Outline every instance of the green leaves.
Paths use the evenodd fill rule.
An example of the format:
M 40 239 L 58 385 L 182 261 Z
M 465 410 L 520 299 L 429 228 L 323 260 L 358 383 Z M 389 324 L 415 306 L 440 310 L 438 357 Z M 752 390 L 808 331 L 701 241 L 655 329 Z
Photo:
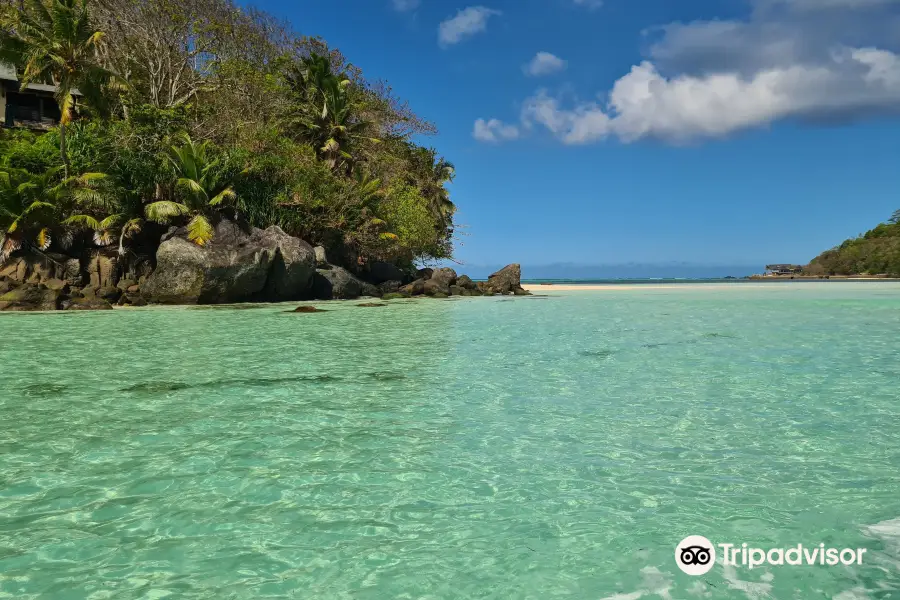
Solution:
M 172 218 L 189 214 L 191 211 L 189 207 L 183 204 L 171 201 L 159 201 L 148 204 L 145 208 L 145 215 L 149 220 L 163 224 L 169 223 Z

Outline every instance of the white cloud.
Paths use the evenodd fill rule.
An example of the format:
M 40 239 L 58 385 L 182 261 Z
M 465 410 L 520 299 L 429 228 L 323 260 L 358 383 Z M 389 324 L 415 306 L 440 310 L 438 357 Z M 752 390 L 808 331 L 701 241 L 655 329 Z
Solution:
M 603 5 L 603 0 L 574 0 L 574 4 L 579 6 L 583 6 L 593 10 L 598 8 Z
M 392 0 L 393 9 L 399 12 L 405 12 L 413 10 L 417 8 L 420 4 L 420 0 Z
M 605 106 L 595 102 L 579 103 L 569 108 L 562 107 L 557 99 L 542 91 L 525 102 L 522 116 L 524 123 L 541 125 L 566 144 L 588 143 L 615 135 L 625 143 L 648 137 L 679 143 L 695 139 L 720 137 L 752 127 L 764 126 L 783 118 L 823 118 L 860 113 L 900 111 L 900 55 L 870 47 L 836 52 L 830 64 L 819 66 L 795 66 L 761 71 L 749 78 L 730 73 L 664 78 L 652 63 L 645 61 L 615 83 Z
M 479 119 L 474 123 L 473 137 L 477 140 L 484 142 L 494 143 L 517 139 L 520 134 L 518 127 L 506 124 L 496 119 L 487 120 Z
M 536 77 L 546 75 L 565 70 L 568 62 L 550 53 L 541 51 L 537 53 L 533 59 L 523 68 L 524 72 L 528 75 Z
M 519 132 L 523 134 L 535 128 L 545 129 L 566 144 L 584 144 L 615 137 L 625 143 L 648 138 L 677 143 L 723 137 L 746 129 L 765 126 L 786 119 L 825 124 L 900 113 L 900 11 L 896 10 L 900 0 L 750 0 L 751 8 L 745 19 L 673 23 L 648 31 L 647 58 L 613 83 L 611 88 L 586 101 L 566 100 L 543 89 L 524 101 Z
M 456 44 L 478 33 L 486 31 L 489 17 L 501 15 L 500 11 L 480 6 L 475 6 L 459 10 L 457 15 L 440 23 L 439 28 L 439 42 L 442 47 Z

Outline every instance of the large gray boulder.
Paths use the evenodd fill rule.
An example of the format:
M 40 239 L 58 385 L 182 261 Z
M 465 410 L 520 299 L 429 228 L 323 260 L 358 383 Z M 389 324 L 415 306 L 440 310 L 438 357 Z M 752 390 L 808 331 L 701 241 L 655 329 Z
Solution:
M 0 311 L 53 311 L 59 308 L 61 297 L 61 291 L 50 289 L 43 285 L 35 284 L 24 284 L 0 296 Z
M 276 226 L 272 226 L 257 234 L 258 243 L 264 247 L 274 248 L 275 252 L 270 269 L 264 294 L 264 300 L 272 302 L 293 301 L 307 298 L 311 293 L 313 277 L 315 272 L 316 258 L 315 251 L 311 245 L 301 239 L 290 236 Z
M 433 278 L 424 282 L 423 290 L 426 295 L 431 296 L 449 296 L 451 292 L 451 288 L 450 285 L 446 284 L 441 280 Z
M 141 294 L 149 303 L 172 304 L 216 304 L 269 299 L 265 296 L 271 293 L 273 300 L 297 299 L 307 297 L 311 291 L 314 262 L 314 252 L 308 244 L 285 234 L 276 226 L 266 230 L 252 229 L 248 231 L 229 221 L 221 221 L 215 228 L 215 235 L 208 244 L 202 247 L 187 240 L 184 229 L 166 235 L 157 252 L 157 268 L 141 287 Z
M 334 266 L 328 269 L 317 269 L 314 276 L 313 291 L 314 298 L 320 300 L 345 299 L 355 299 L 359 297 L 367 286 L 348 271 L 340 267 Z
M 378 285 L 390 281 L 403 281 L 407 279 L 406 273 L 394 264 L 385 262 L 375 261 L 370 264 L 369 269 L 369 279 L 373 284 Z
M 446 286 L 448 287 L 455 284 L 457 280 L 457 274 L 455 270 L 451 268 L 441 268 L 434 271 L 429 280 L 439 282 L 442 286 Z

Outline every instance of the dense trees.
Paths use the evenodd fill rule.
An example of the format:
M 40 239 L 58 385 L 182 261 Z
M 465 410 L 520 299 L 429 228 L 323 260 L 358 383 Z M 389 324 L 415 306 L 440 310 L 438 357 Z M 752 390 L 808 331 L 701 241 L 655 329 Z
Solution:
M 900 276 L 900 215 L 900 211 L 896 211 L 888 223 L 883 223 L 859 237 L 845 241 L 839 246 L 823 253 L 814 259 L 805 270 L 811 275 L 849 275 L 860 274 Z
M 381 82 L 369 82 L 343 55 L 320 39 L 303 37 L 265 13 L 239 7 L 230 0 L 0 0 L 1 59 L 16 67 L 21 81 L 56 84 L 64 122 L 44 135 L 6 130 L 0 140 L 0 194 L 3 200 L 3 240 L 9 252 L 24 246 L 47 249 L 69 238 L 88 245 L 118 245 L 123 253 L 150 221 L 187 226 L 190 239 L 201 245 L 210 241 L 216 219 L 225 216 L 263 227 L 274 224 L 313 243 L 323 244 L 351 268 L 376 258 L 403 263 L 451 255 L 454 207 L 444 186 L 453 179 L 454 167 L 432 150 L 416 145 L 415 136 L 433 134 L 433 126 L 417 116 Z M 49 196 L 33 192 L 29 183 L 55 191 Z

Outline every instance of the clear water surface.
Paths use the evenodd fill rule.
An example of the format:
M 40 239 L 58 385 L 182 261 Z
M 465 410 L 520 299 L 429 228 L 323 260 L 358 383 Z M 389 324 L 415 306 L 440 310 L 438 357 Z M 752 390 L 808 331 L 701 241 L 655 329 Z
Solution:
M 324 314 L 286 314 L 290 306 L 137 309 L 102 313 L 1 314 L 0 331 L 0 597 L 69 599 L 198 598 L 439 599 L 840 598 L 898 598 L 900 584 L 900 284 L 805 283 L 780 287 L 739 285 L 554 292 L 547 297 L 395 301 L 385 308 L 358 308 L 355 302 L 326 304 Z M 720 566 L 696 579 L 678 571 L 673 547 L 688 534 L 763 547 L 819 544 L 868 548 L 863 566 L 735 568 Z

